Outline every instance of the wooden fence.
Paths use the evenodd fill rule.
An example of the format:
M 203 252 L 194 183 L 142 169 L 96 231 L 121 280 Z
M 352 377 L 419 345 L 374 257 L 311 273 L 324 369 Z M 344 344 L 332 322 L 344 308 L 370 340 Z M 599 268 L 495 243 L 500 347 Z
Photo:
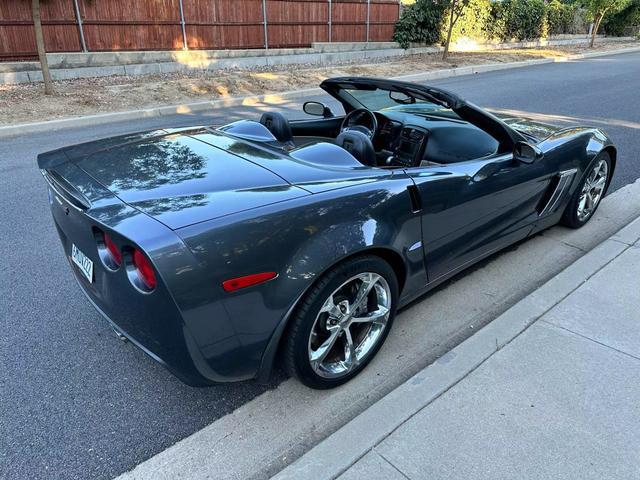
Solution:
M 399 0 L 120 0 L 41 0 L 42 21 L 47 52 L 75 52 L 142 50 L 269 48 L 310 46 L 311 42 L 345 42 L 390 41 L 399 12 Z M 27 0 L 0 0 L 0 60 L 27 59 L 37 56 L 31 12 L 31 2 Z

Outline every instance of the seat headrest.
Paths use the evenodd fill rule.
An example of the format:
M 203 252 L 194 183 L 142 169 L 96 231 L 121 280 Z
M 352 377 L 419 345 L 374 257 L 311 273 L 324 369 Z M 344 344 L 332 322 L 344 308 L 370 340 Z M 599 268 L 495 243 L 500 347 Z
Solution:
M 275 137 L 279 142 L 293 142 L 293 136 L 291 128 L 287 119 L 281 114 L 277 112 L 267 112 L 262 114 L 260 121 Z
M 368 136 L 361 132 L 353 130 L 341 132 L 336 140 L 336 144 L 346 150 L 360 162 L 365 165 L 372 166 L 376 166 L 376 156 L 374 147 L 371 140 Z

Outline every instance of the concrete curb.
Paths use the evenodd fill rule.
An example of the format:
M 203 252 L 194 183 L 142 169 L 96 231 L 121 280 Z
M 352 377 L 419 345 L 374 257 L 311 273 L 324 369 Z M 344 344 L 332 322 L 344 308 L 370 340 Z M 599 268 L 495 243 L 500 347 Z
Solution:
M 232 107 L 245 104 L 266 103 L 276 103 L 309 95 L 316 95 L 322 92 L 318 87 L 253 96 L 235 97 L 224 99 L 127 111 L 93 115 L 30 123 L 12 125 L 0 127 L 0 138 L 30 133 L 66 128 L 73 128 L 99 125 L 109 123 L 180 114 L 188 114 L 223 107 Z M 636 52 L 640 51 L 640 46 L 623 49 L 600 52 L 592 52 L 548 59 L 538 59 L 519 62 L 512 62 L 460 67 L 399 76 L 395 79 L 410 81 L 424 81 L 515 68 L 544 64 Z
M 272 478 L 278 480 L 305 478 L 334 479 L 344 472 L 405 422 L 464 378 L 495 353 L 510 342 L 615 258 L 632 245 L 640 236 L 640 218 L 638 218 L 582 257 L 479 331 L 373 405 Z

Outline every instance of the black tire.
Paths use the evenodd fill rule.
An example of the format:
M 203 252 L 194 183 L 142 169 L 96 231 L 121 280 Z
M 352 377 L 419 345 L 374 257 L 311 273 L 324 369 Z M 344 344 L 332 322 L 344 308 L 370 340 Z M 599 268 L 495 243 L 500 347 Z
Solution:
M 576 229 L 585 225 L 593 216 L 597 210 L 602 199 L 606 193 L 612 176 L 612 164 L 610 156 L 608 152 L 604 151 L 597 155 L 589 165 L 580 183 L 576 189 L 566 207 L 560 222 L 565 226 Z M 583 188 L 589 176 L 600 160 L 604 160 L 607 165 L 607 177 L 605 187 L 594 208 L 586 218 L 580 219 L 578 213 L 578 206 Z
M 335 266 L 323 275 L 310 290 L 303 296 L 293 314 L 286 332 L 283 347 L 283 363 L 287 372 L 301 381 L 306 386 L 317 389 L 328 389 L 336 387 L 345 383 L 360 373 L 377 353 L 384 342 L 392 326 L 396 311 L 398 299 L 398 283 L 395 273 L 389 264 L 379 257 L 372 255 L 363 255 L 348 260 Z M 344 284 L 354 277 L 368 271 L 377 274 L 384 278 L 389 288 L 391 301 L 385 328 L 381 332 L 374 345 L 362 360 L 350 371 L 336 378 L 327 378 L 322 376 L 312 368 L 309 353 L 310 340 L 315 323 L 326 300 Z

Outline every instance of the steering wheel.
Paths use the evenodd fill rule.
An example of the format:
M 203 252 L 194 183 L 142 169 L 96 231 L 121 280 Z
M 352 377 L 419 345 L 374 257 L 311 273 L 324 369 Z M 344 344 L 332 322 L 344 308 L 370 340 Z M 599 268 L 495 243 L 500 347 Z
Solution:
M 340 132 L 353 130 L 366 134 L 372 141 L 378 129 L 378 122 L 376 116 L 370 111 L 361 107 L 360 109 L 356 109 L 348 113 L 345 117 L 341 125 Z

